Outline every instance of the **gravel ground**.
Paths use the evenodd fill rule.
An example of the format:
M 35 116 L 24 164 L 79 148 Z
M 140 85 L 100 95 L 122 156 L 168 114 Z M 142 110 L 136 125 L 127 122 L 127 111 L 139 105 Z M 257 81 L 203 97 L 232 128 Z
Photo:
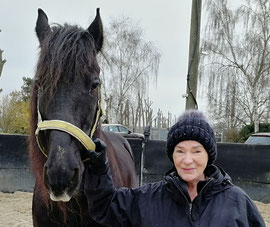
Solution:
M 8 193 L 4 193 L 0 192 L 0 227 L 32 227 L 31 209 L 32 193 L 22 192 Z M 266 227 L 270 227 L 270 204 L 266 204 L 259 202 L 255 201 L 255 202 L 263 217 L 266 223 Z

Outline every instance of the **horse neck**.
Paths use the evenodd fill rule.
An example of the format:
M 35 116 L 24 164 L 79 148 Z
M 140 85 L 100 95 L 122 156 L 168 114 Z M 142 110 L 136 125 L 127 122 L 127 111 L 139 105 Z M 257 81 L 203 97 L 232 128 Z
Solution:
M 104 140 L 104 138 L 103 133 L 101 129 L 100 124 L 99 124 L 96 129 L 93 136 L 95 138 L 101 138 L 99 139 Z

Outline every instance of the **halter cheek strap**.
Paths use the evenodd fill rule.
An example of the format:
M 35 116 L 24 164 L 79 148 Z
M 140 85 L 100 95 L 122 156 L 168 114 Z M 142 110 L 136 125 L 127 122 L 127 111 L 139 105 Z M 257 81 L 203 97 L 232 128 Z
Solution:
M 102 110 L 100 102 L 100 98 L 98 101 L 98 109 L 96 113 L 96 118 L 93 126 L 90 133 L 90 138 L 92 138 L 94 134 L 95 130 L 96 132 L 97 125 L 99 120 L 102 115 Z

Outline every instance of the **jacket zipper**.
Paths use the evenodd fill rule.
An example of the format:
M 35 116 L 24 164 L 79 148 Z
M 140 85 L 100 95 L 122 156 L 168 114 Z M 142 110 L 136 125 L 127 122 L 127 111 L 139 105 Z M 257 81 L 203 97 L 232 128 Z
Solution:
M 203 191 L 210 182 L 212 182 L 213 178 L 209 178 L 209 180 L 204 186 L 201 190 L 200 193 L 204 192 Z
M 194 226 L 191 218 L 192 204 L 192 202 L 190 203 L 180 187 L 178 185 L 173 177 L 172 178 L 173 182 L 184 198 L 189 208 L 189 213 L 188 218 L 192 226 Z
M 192 212 L 192 202 L 189 202 L 187 198 L 180 187 L 179 186 L 173 177 L 172 176 L 173 182 L 182 195 L 186 201 L 188 205 L 189 209 L 189 220 L 192 226 L 194 226 L 191 218 Z M 213 178 L 209 178 L 209 180 L 204 186 L 201 190 L 200 193 L 204 192 L 203 191 L 210 182 L 212 182 Z

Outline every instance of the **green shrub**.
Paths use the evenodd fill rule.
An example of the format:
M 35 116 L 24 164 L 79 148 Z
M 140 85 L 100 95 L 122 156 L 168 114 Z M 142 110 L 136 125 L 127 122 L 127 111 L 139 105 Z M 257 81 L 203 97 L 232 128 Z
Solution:
M 240 130 L 239 135 L 239 142 L 245 142 L 248 138 L 250 135 L 254 133 L 254 124 L 250 124 L 252 125 L 247 125 Z M 270 132 L 270 123 L 260 123 L 259 126 L 259 132 Z

